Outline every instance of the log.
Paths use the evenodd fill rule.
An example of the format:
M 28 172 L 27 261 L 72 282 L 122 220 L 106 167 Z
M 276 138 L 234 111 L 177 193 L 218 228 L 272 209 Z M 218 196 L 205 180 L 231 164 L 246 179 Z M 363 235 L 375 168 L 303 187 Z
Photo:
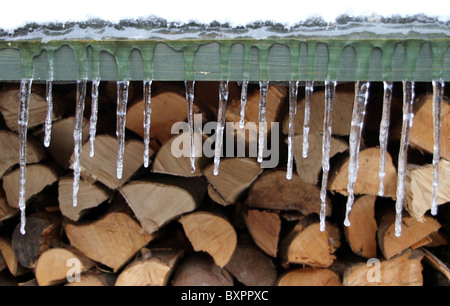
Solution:
M 19 276 L 29 272 L 29 269 L 26 268 L 21 265 L 15 253 L 11 243 L 11 239 L 4 237 L 0 237 L 0 252 L 9 271 L 13 276 Z
M 0 146 L 0 176 L 2 176 L 10 169 L 15 165 L 19 163 L 19 153 L 20 145 L 19 138 L 17 134 L 9 131 L 4 130 L 0 130 L 0 143 L 2 143 L 2 146 Z M 39 143 L 30 135 L 27 139 L 27 145 L 26 160 L 29 164 L 33 163 L 37 163 L 43 160 L 46 156 L 46 152 L 43 146 Z
M 93 270 L 92 269 L 80 275 L 80 280 L 78 281 L 66 283 L 65 286 L 84 286 L 88 287 L 99 286 L 113 286 L 115 281 L 115 276 L 109 273 L 103 273 L 99 271 Z
M 2 221 L 4 221 L 13 217 L 18 213 L 18 209 L 12 207 L 8 205 L 7 199 L 2 187 L 0 187 L 0 225 Z
M 379 168 L 380 152 L 379 148 L 372 147 L 360 151 L 358 160 L 359 164 L 359 168 L 354 189 L 354 194 L 361 194 L 378 195 L 379 183 Z M 331 174 L 329 180 L 328 189 L 330 190 L 347 196 L 349 157 L 345 159 L 330 172 Z M 396 170 L 391 157 L 388 153 L 386 156 L 386 165 L 384 183 L 384 197 L 396 198 L 397 175 Z
M 352 265 L 345 273 L 343 277 L 343 284 L 346 286 L 423 286 L 422 267 L 421 261 L 424 255 L 422 251 L 418 250 L 406 250 L 405 252 L 390 259 Z
M 229 272 L 241 283 L 246 286 L 273 286 L 277 278 L 277 271 L 272 259 L 255 247 L 243 244 L 239 244 L 236 248 L 229 262 L 225 265 L 225 269 Z
M 340 245 L 339 228 L 327 222 L 326 223 L 324 232 L 320 231 L 320 225 L 316 218 L 312 216 L 305 218 L 296 224 L 295 226 L 280 243 L 280 257 L 284 265 L 293 264 L 301 264 L 308 265 L 312 267 L 327 268 L 333 263 L 336 258 L 334 254 Z
M 89 258 L 110 268 L 115 272 L 120 269 L 123 265 L 143 247 L 147 245 L 155 236 L 146 233 L 138 223 L 127 214 L 120 212 L 110 212 L 98 220 L 91 222 L 82 224 L 76 223 L 66 220 L 63 225 L 66 234 L 70 242 L 70 245 L 76 248 L 82 252 Z
M 279 238 L 281 229 L 281 221 L 279 216 L 277 213 L 268 211 L 262 211 L 255 209 L 249 209 L 245 216 L 245 222 L 248 230 L 253 240 L 257 246 L 267 254 L 273 257 L 277 257 L 278 247 Z
M 277 286 L 343 286 L 339 276 L 334 272 L 328 269 L 322 268 L 315 268 L 307 267 L 305 268 L 299 268 L 291 270 L 283 274 L 277 281 Z
M 377 256 L 377 231 L 378 229 L 375 217 L 375 203 L 376 197 L 371 195 L 365 195 L 356 199 L 349 215 L 350 226 L 344 228 L 345 236 L 353 252 L 358 255 L 367 258 L 373 258 Z
M 223 268 L 230 260 L 237 245 L 237 237 L 235 229 L 225 218 L 213 213 L 201 211 L 197 211 L 184 215 L 178 219 L 182 225 L 186 235 L 191 243 L 194 250 L 198 252 L 203 251 L 209 254 L 213 258 L 216 265 Z
M 182 256 L 183 252 L 175 250 L 165 249 L 150 249 L 145 251 L 145 252 L 141 258 L 135 260 L 126 267 L 119 275 L 114 286 L 166 286 L 178 262 Z
M 332 114 L 332 135 L 346 136 L 349 135 L 351 127 L 351 122 L 354 98 L 354 86 L 342 84 L 336 87 L 335 101 Z M 311 99 L 310 122 L 310 128 L 309 133 L 312 135 L 321 135 L 323 132 L 324 104 L 325 98 L 325 93 L 323 89 L 318 89 L 313 92 Z M 295 134 L 303 134 L 304 112 L 306 99 L 304 98 L 297 103 L 297 112 L 294 119 L 295 125 Z M 289 116 L 287 115 L 283 121 L 283 133 L 288 135 L 289 127 Z
M 416 243 L 433 233 L 439 230 L 441 226 L 437 220 L 429 216 L 425 216 L 422 222 L 419 221 L 407 214 L 404 214 L 402 220 L 402 232 L 400 237 L 395 237 L 395 215 L 393 211 L 389 211 L 383 215 L 379 223 L 379 227 L 377 235 L 378 244 L 382 253 L 387 260 L 399 254 Z
M 61 219 L 57 214 L 53 214 L 45 212 L 39 212 L 29 215 L 26 220 L 25 234 L 20 233 L 20 224 L 17 224 L 13 232 L 11 240 L 12 240 L 12 246 L 19 262 L 23 266 L 27 268 L 33 268 L 37 260 L 42 253 L 56 244 L 58 244 L 60 240 Z
M 256 179 L 250 188 L 248 197 L 246 201 L 249 208 L 253 208 L 288 211 L 297 211 L 306 216 L 313 213 L 320 214 L 320 189 L 316 186 L 302 181 L 298 175 L 293 174 L 291 181 L 286 179 L 286 172 L 282 170 L 273 170 L 271 171 L 266 171 Z M 327 215 L 331 215 L 331 209 L 330 200 L 327 198 Z
M 83 144 L 81 158 L 81 175 L 86 181 L 93 182 L 100 182 L 109 188 L 114 190 L 120 187 L 128 181 L 131 177 L 143 164 L 143 160 L 144 146 L 143 142 L 136 140 L 129 140 L 125 142 L 124 151 L 123 171 L 121 180 L 117 178 L 117 155 L 118 145 L 117 138 L 107 135 L 97 135 L 95 141 L 95 154 L 92 158 L 89 156 L 90 152 L 90 143 Z M 73 168 L 73 154 L 71 160 L 71 168 Z M 154 154 L 150 151 L 150 155 Z
M 195 253 L 183 259 L 177 267 L 172 282 L 171 281 L 172 286 L 233 286 L 234 282 L 230 273 L 226 270 L 216 265 L 212 259 L 205 254 L 199 253 Z
M 86 257 L 79 251 L 73 248 L 67 247 L 56 247 L 47 250 L 41 254 L 36 263 L 35 274 L 39 286 L 49 286 L 63 283 L 76 281 L 76 277 L 94 266 L 94 262 Z
M 405 187 L 405 207 L 411 215 L 418 220 L 422 220 L 426 212 L 431 209 L 431 208 L 433 173 L 433 166 L 431 165 L 417 166 L 409 165 L 407 172 Z M 438 194 L 437 201 L 438 205 L 444 204 L 450 201 L 450 195 L 448 191 L 450 188 L 450 162 L 442 158 L 438 165 L 439 177 Z
M 35 164 L 31 165 L 27 165 L 26 170 L 25 199 L 25 203 L 34 196 L 38 194 L 47 187 L 57 182 L 58 177 L 54 170 L 43 164 Z M 9 205 L 14 208 L 19 208 L 18 204 L 19 200 L 20 178 L 20 169 L 18 168 L 10 172 L 3 177 L 3 187 Z
M 308 154 L 307 158 L 303 158 L 302 154 L 303 148 L 303 135 L 298 135 L 294 136 L 294 156 L 297 174 L 303 181 L 315 185 L 319 182 L 319 176 L 322 170 L 322 135 L 318 134 L 312 134 L 308 136 Z M 330 158 L 347 150 L 348 148 L 348 144 L 342 140 L 332 136 L 330 146 Z
M 450 281 L 450 268 L 435 255 L 431 252 L 425 248 L 422 248 L 424 249 L 420 249 L 424 252 L 424 259 L 436 269 L 439 271 Z
M 213 174 L 214 164 L 210 164 L 203 170 L 203 174 L 212 188 L 223 200 L 226 205 L 234 204 L 257 178 L 262 172 L 260 165 L 256 160 L 249 158 L 226 158 L 221 160 L 219 174 L 215 175 Z
M 134 213 L 144 229 L 150 234 L 156 231 L 171 221 L 177 218 L 183 214 L 195 210 L 202 202 L 207 189 L 203 179 L 199 178 L 194 178 L 188 179 L 179 177 L 163 176 L 161 177 L 156 177 L 151 180 L 135 180 L 120 188 L 120 192 Z
M 73 205 L 73 200 L 72 196 L 73 190 L 73 176 L 64 176 L 59 179 L 58 186 L 58 195 L 59 209 L 63 215 L 71 220 L 76 221 L 80 220 L 85 214 L 110 198 L 110 196 L 105 188 L 102 187 L 97 184 L 91 184 L 83 180 L 79 180 L 78 204 L 75 208 Z

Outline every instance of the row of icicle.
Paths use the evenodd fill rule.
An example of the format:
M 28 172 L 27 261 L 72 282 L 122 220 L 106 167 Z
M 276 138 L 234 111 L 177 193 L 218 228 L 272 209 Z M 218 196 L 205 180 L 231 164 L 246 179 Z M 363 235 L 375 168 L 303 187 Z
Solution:
M 350 159 L 348 171 L 348 196 L 344 225 L 351 226 L 348 217 L 354 201 L 354 188 L 357 177 L 359 153 L 366 105 L 367 105 L 370 82 L 357 81 L 355 85 L 355 93 L 349 142 Z M 396 212 L 395 234 L 398 238 L 401 234 L 401 222 L 405 196 L 405 182 L 410 129 L 413 122 L 414 81 L 403 81 L 403 119 L 400 148 L 398 160 L 398 177 L 395 208 Z M 29 101 L 32 79 L 22 79 L 20 90 L 20 104 L 18 120 L 20 148 L 19 152 L 20 174 L 19 206 L 21 213 L 21 233 L 25 235 L 25 194 L 26 172 L 26 148 Z M 332 132 L 332 114 L 337 81 L 325 81 L 325 109 L 323 125 L 322 168 L 323 172 L 320 195 L 321 202 L 320 219 L 320 228 L 323 232 L 325 228 L 327 185 L 330 154 L 330 143 Z M 434 136 L 432 195 L 431 214 L 437 215 L 438 173 L 438 165 L 440 157 L 441 111 L 444 81 L 433 81 L 433 108 Z M 77 198 L 81 169 L 80 162 L 82 143 L 82 127 L 87 81 L 80 79 L 77 83 L 77 95 L 73 135 L 74 141 L 74 158 L 73 207 L 77 206 Z M 117 170 L 117 178 L 122 179 L 127 104 L 128 98 L 129 81 L 117 81 L 116 135 L 118 139 Z M 379 195 L 383 197 L 384 191 L 385 161 L 386 155 L 391 101 L 393 83 L 384 81 L 383 111 L 380 126 L 379 141 L 381 153 L 379 172 Z M 214 175 L 218 175 L 225 123 L 225 115 L 228 97 L 228 81 L 220 81 L 219 101 L 214 160 Z M 287 179 L 292 179 L 293 163 L 294 118 L 297 111 L 297 96 L 299 81 L 290 81 L 289 86 L 289 119 Z M 257 160 L 261 163 L 263 159 L 266 119 L 266 106 L 269 81 L 260 81 L 258 156 Z M 143 85 L 144 91 L 144 165 L 147 169 L 149 163 L 149 153 L 151 114 L 151 80 L 146 80 Z M 190 136 L 190 152 L 191 172 L 195 172 L 195 159 L 193 110 L 195 81 L 185 81 L 188 121 Z M 311 100 L 314 83 L 308 80 L 305 84 L 305 112 L 303 130 L 303 146 L 302 157 L 307 159 Z M 90 121 L 90 157 L 94 156 L 94 144 L 96 132 L 98 105 L 98 96 L 100 80 L 92 80 L 92 101 Z M 47 80 L 46 85 L 47 115 L 45 122 L 45 131 L 44 144 L 47 148 L 50 144 L 52 117 L 52 80 Z M 248 80 L 241 83 L 241 99 L 240 128 L 244 128 L 245 109 L 247 98 Z

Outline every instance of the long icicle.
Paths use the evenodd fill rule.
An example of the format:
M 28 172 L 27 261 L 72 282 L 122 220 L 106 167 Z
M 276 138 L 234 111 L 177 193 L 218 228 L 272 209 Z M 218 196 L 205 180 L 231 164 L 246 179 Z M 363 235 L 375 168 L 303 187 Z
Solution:
M 144 107 L 143 113 L 144 119 L 143 118 L 144 137 L 144 157 L 143 155 L 144 163 L 144 167 L 148 169 L 149 163 L 149 154 L 150 138 L 151 116 L 151 92 L 152 80 L 144 80 L 143 85 Z
M 364 121 L 366 107 L 368 99 L 370 83 L 357 81 L 355 85 L 355 95 L 352 115 L 350 137 L 349 139 L 350 157 L 348 169 L 348 184 L 347 188 L 348 196 L 346 206 L 346 211 L 344 223 L 345 226 L 350 226 L 349 215 L 354 202 L 354 187 L 356 182 L 359 165 L 359 156 L 361 137 Z
M 53 105 L 53 101 L 52 88 L 53 83 L 52 79 L 46 81 L 46 97 L 47 107 L 45 123 L 44 128 L 44 144 L 45 148 L 50 146 L 51 136 L 52 123 Z
M 128 99 L 129 85 L 129 81 L 118 81 L 117 84 L 117 99 L 116 122 L 116 134 L 118 141 L 117 164 L 117 178 L 120 179 L 122 178 L 123 166 L 124 153 L 125 141 L 125 135 L 126 115 Z
M 195 81 L 185 81 L 186 97 L 187 104 L 188 120 L 189 129 L 190 137 L 190 157 L 191 169 L 191 173 L 195 173 L 196 169 L 195 164 L 195 153 L 194 130 L 193 107 L 194 101 L 194 97 Z
M 90 141 L 90 157 L 93 157 L 95 153 L 95 141 L 97 125 L 98 115 L 98 101 L 100 80 L 96 79 L 92 81 L 91 98 L 91 108 L 90 125 L 89 129 Z
M 432 81 L 433 87 L 433 121 L 434 129 L 433 134 L 434 138 L 433 155 L 433 167 L 432 190 L 432 196 L 431 215 L 437 215 L 438 197 L 439 175 L 440 150 L 441 140 L 441 129 L 442 121 L 441 106 L 443 94 L 444 85 L 445 85 L 443 81 Z
M 19 145 L 20 149 L 19 150 L 20 179 L 19 200 L 18 204 L 21 214 L 21 223 L 20 230 L 21 234 L 25 234 L 26 219 L 25 212 L 26 208 L 25 197 L 26 173 L 26 156 L 27 134 L 29 111 L 29 103 L 30 95 L 31 91 L 32 79 L 22 79 L 20 87 L 20 99 L 18 119 Z
M 401 137 L 400 148 L 398 160 L 398 176 L 395 207 L 396 211 L 395 230 L 395 236 L 400 238 L 401 234 L 402 213 L 405 197 L 405 183 L 407 171 L 407 156 L 409 144 L 410 129 L 412 125 L 414 113 L 413 114 L 414 91 L 414 82 L 410 81 L 403 81 L 403 119 Z
M 73 169 L 74 173 L 73 190 L 73 206 L 77 208 L 77 198 L 79 187 L 79 183 L 81 171 L 81 164 L 80 164 L 82 145 L 82 128 L 84 107 L 85 105 L 86 88 L 87 80 L 78 80 L 77 83 L 77 97 L 74 124 L 73 134 L 74 142 L 74 158 Z
M 384 182 L 386 162 L 387 149 L 388 139 L 390 120 L 390 114 L 392 95 L 393 83 L 391 82 L 384 81 L 384 93 L 382 111 L 382 116 L 380 124 L 379 140 L 380 150 L 379 180 L 379 188 L 378 195 L 383 197 L 384 193 Z
M 287 170 L 286 177 L 288 180 L 292 179 L 294 152 L 294 144 L 295 122 L 295 115 L 297 111 L 297 101 L 298 87 L 299 81 L 290 81 L 289 84 L 289 123 L 288 146 L 288 153 Z
M 258 151 L 257 160 L 260 164 L 263 159 L 265 142 L 264 144 L 266 130 L 266 114 L 267 96 L 269 81 L 259 81 L 260 88 L 260 92 L 259 113 L 259 120 L 258 143 Z
M 245 126 L 245 110 L 247 101 L 248 91 L 248 85 L 249 81 L 248 80 L 244 80 L 242 83 L 241 88 L 241 103 L 240 116 L 240 120 L 239 125 L 242 130 Z
M 330 152 L 330 148 L 332 129 L 332 117 L 331 117 L 334 104 L 335 97 L 335 93 L 336 81 L 325 81 L 325 109 L 323 127 L 322 155 L 322 171 L 323 171 L 321 188 L 320 195 L 321 202 L 320 217 L 320 231 L 325 231 L 326 205 L 327 186 L 328 180 L 328 176 L 330 165 L 329 166 Z
M 228 81 L 220 81 L 219 94 L 218 123 L 217 121 L 216 136 L 215 148 L 214 161 L 214 169 L 213 174 L 218 176 L 219 171 L 220 157 L 221 157 L 223 141 L 223 133 L 225 125 L 225 117 L 227 105 L 229 89 L 228 91 Z
M 303 158 L 307 158 L 309 146 L 309 141 L 308 141 L 310 126 L 310 120 L 311 102 L 311 98 L 313 91 L 313 81 L 306 81 L 305 86 L 305 109 L 304 113 L 303 134 L 302 155 Z

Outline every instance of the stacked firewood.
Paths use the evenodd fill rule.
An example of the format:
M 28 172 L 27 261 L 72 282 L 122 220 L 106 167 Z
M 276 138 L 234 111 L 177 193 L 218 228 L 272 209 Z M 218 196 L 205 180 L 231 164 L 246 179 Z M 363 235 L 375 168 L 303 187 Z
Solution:
M 47 108 L 44 85 L 34 84 L 32 88 L 27 142 L 26 233 L 20 234 L 18 201 L 19 185 L 17 120 L 19 89 L 17 84 L 2 84 L 0 92 L 0 180 L 0 284 L 7 285 L 215 285 L 281 286 L 292 285 L 421 285 L 449 284 L 450 239 L 450 132 L 449 101 L 445 98 L 442 105 L 443 118 L 439 189 L 439 212 L 437 217 L 430 216 L 433 140 L 432 95 L 427 83 L 417 86 L 406 189 L 406 198 L 401 237 L 396 237 L 394 229 L 397 175 L 396 164 L 401 124 L 401 93 L 394 91 L 383 197 L 378 196 L 380 151 L 378 145 L 378 134 L 381 115 L 382 84 L 372 83 L 359 159 L 359 170 L 355 189 L 356 199 L 349 217 L 351 226 L 343 226 L 348 179 L 348 144 L 354 95 L 353 84 L 338 84 L 333 119 L 331 146 L 331 169 L 328 184 L 326 228 L 322 232 L 319 225 L 324 93 L 320 84 L 315 87 L 311 102 L 311 120 L 308 157 L 302 157 L 302 129 L 305 103 L 304 89 L 300 87 L 295 124 L 294 151 L 295 165 L 293 179 L 286 179 L 288 116 L 288 89 L 283 83 L 269 86 L 266 115 L 268 135 L 272 133 L 271 123 L 280 123 L 279 134 L 266 139 L 280 139 L 271 146 L 279 146 L 279 162 L 277 168 L 263 168 L 249 152 L 252 131 L 248 131 L 246 157 L 222 157 L 218 175 L 213 175 L 213 159 L 200 154 L 196 157 L 196 171 L 191 173 L 189 156 L 174 157 L 173 146 L 190 138 L 186 133 L 173 134 L 172 128 L 187 118 L 186 100 L 183 82 L 153 82 L 151 106 L 151 165 L 144 167 L 143 91 L 141 82 L 131 82 L 126 122 L 127 131 L 122 179 L 116 177 L 117 141 L 115 134 L 116 83 L 102 81 L 100 89 L 99 112 L 94 156 L 90 157 L 89 129 L 90 101 L 89 91 L 86 100 L 78 205 L 74 208 L 72 200 L 73 176 L 73 129 L 76 88 L 75 84 L 53 84 L 54 111 L 50 147 L 43 147 L 45 113 Z M 216 120 L 219 87 L 217 82 L 196 82 L 194 112 L 202 115 L 202 124 Z M 230 82 L 226 122 L 240 122 L 240 84 Z M 250 84 L 245 119 L 257 124 L 260 94 L 257 84 Z M 237 131 L 225 129 L 224 139 Z M 211 135 L 203 134 L 202 145 Z

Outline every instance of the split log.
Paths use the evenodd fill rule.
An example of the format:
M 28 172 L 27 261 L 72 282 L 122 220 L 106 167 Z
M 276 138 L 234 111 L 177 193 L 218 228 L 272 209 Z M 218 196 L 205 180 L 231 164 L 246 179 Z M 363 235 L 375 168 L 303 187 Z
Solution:
M 422 251 L 418 250 L 408 250 L 399 255 L 387 260 L 378 260 L 366 263 L 359 263 L 352 266 L 346 271 L 343 277 L 343 284 L 347 286 L 423 286 L 422 267 L 421 261 L 424 255 Z
M 17 134 L 9 131 L 4 130 L 0 130 L 0 143 L 2 144 L 0 147 L 0 176 L 2 176 L 11 168 L 15 165 L 19 163 L 19 155 L 20 145 L 19 138 Z M 41 162 L 46 156 L 46 152 L 43 146 L 39 143 L 32 137 L 27 137 L 27 145 L 26 160 L 29 164 Z
M 358 160 L 359 164 L 357 179 L 354 188 L 354 194 L 361 194 L 378 195 L 379 183 L 379 171 L 380 149 L 372 147 L 360 151 Z M 331 172 L 328 188 L 331 191 L 335 191 L 344 195 L 348 195 L 347 189 L 348 185 L 348 177 L 349 157 L 344 160 Z M 396 194 L 397 178 L 396 168 L 393 163 L 391 156 L 387 153 L 386 158 L 386 165 L 384 183 L 384 196 L 387 197 L 395 198 Z
M 166 286 L 171 275 L 181 257 L 183 252 L 174 250 L 164 249 L 149 249 L 144 251 L 142 258 L 136 259 L 123 270 L 119 275 L 115 284 L 115 286 Z
M 151 180 L 136 180 L 120 188 L 120 192 L 130 207 L 145 230 L 150 234 L 156 231 L 169 222 L 177 218 L 183 214 L 195 210 L 202 202 L 206 192 L 206 188 L 204 180 L 200 178 L 192 178 L 188 179 L 179 177 L 163 176 L 165 177 L 155 177 Z
M 281 229 L 281 222 L 280 218 L 278 214 L 274 212 L 265 211 L 261 211 L 256 209 L 251 209 L 246 212 L 245 218 L 245 222 L 248 230 L 253 240 L 258 247 L 262 250 L 269 255 L 273 257 L 277 257 L 279 237 Z
M 433 172 L 433 165 L 417 166 L 413 166 L 411 165 L 408 167 L 405 188 L 406 199 L 405 200 L 405 206 L 409 213 L 418 220 L 422 220 L 424 215 L 431 207 L 432 192 Z M 450 190 L 450 162 L 442 158 L 438 166 L 439 176 L 439 181 L 437 201 L 438 205 L 444 204 L 450 201 L 450 195 L 448 191 Z
M 229 272 L 215 264 L 212 259 L 205 254 L 200 253 L 196 253 L 184 259 L 183 259 L 177 267 L 172 282 L 172 286 L 233 286 L 234 284 L 233 278 Z
M 154 236 L 146 233 L 138 223 L 128 215 L 122 212 L 111 212 L 96 221 L 84 224 L 78 224 L 68 221 L 63 224 L 64 228 L 71 245 L 79 250 L 92 260 L 99 262 L 116 271 L 122 267 L 127 261 L 154 238 Z
M 1 249 L 0 252 L 0 272 L 6 269 L 7 267 L 6 263 L 1 252 Z
M 379 227 L 377 237 L 380 249 L 386 259 L 390 259 L 394 256 L 399 254 L 424 238 L 437 231 L 438 231 L 441 226 L 437 220 L 429 216 L 425 216 L 424 220 L 421 222 L 412 217 L 406 213 L 402 219 L 402 232 L 400 237 L 395 237 L 395 215 L 393 211 L 389 211 L 383 215 L 379 223 Z
M 326 268 L 330 266 L 336 258 L 334 254 L 340 244 L 339 228 L 327 222 L 326 223 L 324 232 L 320 231 L 320 223 L 312 217 L 308 217 L 300 221 L 280 243 L 280 255 L 283 265 L 294 264 L 304 264 L 313 267 Z
M 4 192 L 2 187 L 0 185 L 0 225 L 1 223 L 1 222 L 10 218 L 14 216 L 18 213 L 19 210 L 16 208 L 14 208 L 9 205 L 8 204 L 5 193 Z
M 88 287 L 99 286 L 113 286 L 115 281 L 115 277 L 113 274 L 107 273 L 103 273 L 99 271 L 93 270 L 92 269 L 80 275 L 80 279 L 76 281 L 67 283 L 66 282 L 65 286 L 84 286 Z
M 0 252 L 11 275 L 15 276 L 19 276 L 29 272 L 29 269 L 26 268 L 21 265 L 16 255 L 12 246 L 11 241 L 10 239 L 4 237 L 0 237 Z
M 237 244 L 237 235 L 235 229 L 225 218 L 213 213 L 201 211 L 197 211 L 183 216 L 179 218 L 179 221 L 182 225 L 186 235 L 191 243 L 195 251 L 203 251 L 209 254 L 213 258 L 216 265 L 223 267 L 230 261 Z
M 289 271 L 283 274 L 277 281 L 277 286 L 343 286 L 339 276 L 334 272 L 328 269 L 320 268 L 315 268 L 307 267 L 305 268 L 300 268 Z
M 109 199 L 108 191 L 96 184 L 91 184 L 83 180 L 79 180 L 78 204 L 75 208 L 73 205 L 73 176 L 64 176 L 59 179 L 58 186 L 58 195 L 59 209 L 63 215 L 71 220 L 77 221 L 87 212 Z
M 316 186 L 305 182 L 300 179 L 298 175 L 294 174 L 291 180 L 286 179 L 286 172 L 282 170 L 274 170 L 272 171 L 266 171 L 256 179 L 250 188 L 248 197 L 246 202 L 249 208 L 255 208 L 288 211 L 297 211 L 306 216 L 313 213 L 320 214 L 320 189 Z M 331 209 L 330 200 L 327 198 L 327 215 L 331 215 Z
M 430 251 L 424 248 L 422 250 L 424 253 L 424 259 L 429 263 L 436 269 L 439 271 L 450 281 L 450 271 L 449 267 Z
M 239 244 L 236 248 L 229 262 L 226 264 L 225 269 L 233 275 L 238 281 L 246 286 L 273 286 L 277 278 L 277 271 L 272 259 L 255 247 Z
M 67 282 L 71 282 L 71 278 L 75 279 L 80 276 L 80 274 L 88 270 L 94 266 L 94 262 L 86 257 L 79 251 L 73 248 L 67 247 L 58 247 L 49 249 L 42 253 L 36 262 L 35 275 L 39 286 L 49 286 Z
M 377 225 L 375 217 L 375 204 L 376 196 L 365 195 L 356 199 L 349 215 L 350 226 L 344 228 L 345 236 L 353 252 L 358 255 L 367 258 L 373 258 L 377 256 Z
M 50 168 L 42 164 L 35 164 L 31 165 L 27 165 L 26 170 L 25 200 L 25 202 L 42 191 L 45 188 L 57 182 L 58 178 L 55 172 Z M 3 178 L 3 187 L 9 205 L 14 208 L 18 208 L 20 183 L 20 169 L 18 168 L 6 174 Z
M 90 152 L 90 143 L 83 144 L 81 158 L 81 175 L 86 181 L 93 182 L 98 181 L 113 190 L 119 188 L 128 181 L 131 177 L 143 164 L 143 160 L 144 146 L 143 142 L 136 140 L 129 140 L 125 142 L 124 152 L 123 171 L 121 180 L 117 178 L 117 157 L 118 143 L 117 138 L 107 135 L 97 135 L 95 141 L 95 154 L 92 158 L 89 156 Z M 71 158 L 72 168 L 73 166 L 73 154 Z M 154 154 L 150 151 L 150 155 Z
M 11 89 L 7 90 L 0 91 L 0 111 L 2 114 L 6 124 L 10 130 L 14 131 L 18 131 L 18 118 L 20 94 L 20 89 Z M 30 96 L 29 107 L 29 111 L 28 128 L 37 127 L 45 122 L 47 109 L 47 104 L 45 96 L 40 95 L 32 90 Z M 56 119 L 60 116 L 57 111 L 58 106 L 56 102 L 54 105 L 53 118 Z
M 345 136 L 349 135 L 351 128 L 351 122 L 354 99 L 354 86 L 341 85 L 336 87 L 335 100 L 332 115 L 332 134 L 335 135 Z M 313 92 L 311 99 L 310 124 L 310 135 L 319 135 L 323 133 L 324 104 L 325 98 L 325 94 L 324 90 L 318 90 Z M 295 125 L 295 134 L 303 134 L 304 112 L 306 100 L 304 98 L 297 103 L 297 112 L 294 119 Z M 288 135 L 289 127 L 289 118 L 287 115 L 283 122 L 283 133 Z
M 206 178 L 212 187 L 227 205 L 235 203 L 243 193 L 257 178 L 262 172 L 260 165 L 256 160 L 249 158 L 226 158 L 221 160 L 219 174 L 214 176 L 213 172 L 214 164 L 210 164 L 203 170 L 203 174 Z
M 308 154 L 307 158 L 303 158 L 302 154 L 303 148 L 303 135 L 298 135 L 294 136 L 294 156 L 297 174 L 305 182 L 315 185 L 318 183 L 319 177 L 322 170 L 322 143 L 323 137 L 319 134 L 312 134 L 308 136 Z M 342 140 L 332 136 L 330 146 L 330 159 L 337 154 L 346 151 L 348 148 L 348 144 Z

